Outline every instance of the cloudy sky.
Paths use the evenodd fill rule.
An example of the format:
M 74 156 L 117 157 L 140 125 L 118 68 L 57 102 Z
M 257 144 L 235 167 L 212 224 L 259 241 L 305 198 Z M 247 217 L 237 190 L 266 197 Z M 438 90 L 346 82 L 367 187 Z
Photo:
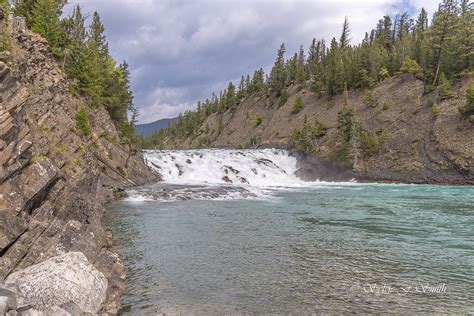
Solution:
M 70 0 L 66 12 L 79 3 L 86 13 L 99 12 L 106 27 L 106 32 L 112 55 L 119 61 L 125 59 L 129 62 L 132 72 L 132 85 L 135 96 L 135 104 L 140 108 L 140 122 L 145 123 L 164 118 L 175 117 L 181 112 L 193 108 L 196 102 L 210 96 L 212 92 L 224 89 L 229 81 L 237 82 L 242 74 L 252 73 L 257 68 L 270 69 L 279 45 L 284 41 L 288 53 L 294 53 L 302 43 L 306 49 L 313 38 L 323 38 L 328 41 L 334 36 L 338 37 L 344 17 L 348 15 L 353 43 L 360 41 L 365 32 L 373 28 L 379 18 L 386 14 L 395 14 L 399 11 L 409 11 L 416 15 L 422 7 L 426 8 L 431 16 L 438 4 L 438 0 L 293 0 L 85 0 Z

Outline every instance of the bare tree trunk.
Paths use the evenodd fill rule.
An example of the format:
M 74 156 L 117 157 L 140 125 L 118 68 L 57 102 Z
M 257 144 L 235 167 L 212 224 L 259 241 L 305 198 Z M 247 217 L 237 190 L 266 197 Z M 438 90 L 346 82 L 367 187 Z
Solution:
M 128 169 L 129 161 L 129 160 L 131 156 L 132 151 L 132 147 L 131 143 L 129 144 L 128 145 L 128 153 L 127 158 L 125 164 L 125 168 Z
M 441 47 L 438 51 L 437 61 L 437 65 L 434 79 L 433 81 L 433 85 L 436 85 L 436 83 L 438 79 L 441 63 L 441 57 L 442 49 Z

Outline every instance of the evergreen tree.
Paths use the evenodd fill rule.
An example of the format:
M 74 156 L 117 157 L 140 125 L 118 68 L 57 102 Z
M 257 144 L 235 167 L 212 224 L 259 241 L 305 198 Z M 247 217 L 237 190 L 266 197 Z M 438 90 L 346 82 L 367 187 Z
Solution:
M 50 48 L 53 53 L 58 56 L 61 54 L 61 47 L 63 36 L 59 18 L 63 4 L 61 0 L 39 0 L 34 2 L 31 12 L 29 13 L 31 26 L 32 31 L 38 33 L 47 39 Z
M 458 61 L 458 65 L 456 71 L 467 70 L 474 70 L 474 3 L 467 0 L 462 0 L 461 5 L 461 13 L 458 25 L 456 29 L 456 42 L 459 43 L 459 50 L 457 53 L 461 57 Z
M 26 18 L 27 26 L 31 27 L 32 18 L 32 14 L 33 8 L 37 0 L 20 0 L 15 3 L 15 6 L 14 11 L 15 15 L 24 17 Z
M 245 97 L 246 92 L 245 79 L 245 78 L 242 74 L 238 89 L 237 96 L 237 102 L 240 102 L 241 99 Z
M 273 67 L 270 74 L 270 83 L 271 91 L 278 96 L 280 95 L 282 89 L 285 88 L 287 81 L 287 75 L 284 58 L 285 52 L 286 51 L 284 43 L 282 43 L 277 53 L 277 57 Z
M 296 68 L 296 82 L 301 85 L 305 83 L 307 78 L 305 64 L 305 58 L 303 46 L 300 46 L 299 54 L 297 59 Z
M 349 23 L 347 17 L 346 17 L 343 24 L 343 28 L 339 43 L 339 47 L 341 47 L 341 49 L 345 49 L 348 45 L 349 47 L 350 39 L 350 30 Z
M 94 105 L 101 103 L 104 92 L 108 87 L 106 85 L 106 79 L 113 70 L 115 66 L 110 60 L 107 40 L 104 34 L 105 29 L 100 19 L 99 13 L 95 12 L 93 18 L 88 34 L 86 45 L 87 49 L 89 78 L 88 86 L 86 90 L 93 100 Z
M 235 111 L 237 106 L 236 97 L 236 93 L 234 84 L 231 82 L 229 82 L 228 87 L 226 91 L 225 98 L 225 107 L 226 109 L 230 109 L 233 113 Z
M 73 10 L 72 14 L 65 23 L 67 41 L 68 45 L 66 51 L 65 62 L 66 72 L 70 78 L 78 80 L 74 87 L 80 91 L 84 91 L 87 85 L 90 80 L 88 72 L 88 56 L 89 52 L 86 46 L 87 32 L 84 24 L 85 22 L 85 18 L 82 13 L 80 6 L 78 4 Z
M 434 15 L 432 31 L 432 46 L 434 50 L 434 74 L 433 85 L 435 85 L 438 79 L 440 73 L 445 50 L 447 49 L 447 43 L 451 41 L 454 33 L 454 28 L 456 24 L 457 11 L 456 0 L 444 0 L 440 5 L 438 10 Z

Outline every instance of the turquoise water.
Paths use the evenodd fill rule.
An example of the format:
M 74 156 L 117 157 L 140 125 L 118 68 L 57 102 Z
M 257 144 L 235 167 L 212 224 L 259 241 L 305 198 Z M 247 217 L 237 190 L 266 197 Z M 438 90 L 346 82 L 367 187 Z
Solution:
M 474 187 L 454 187 L 419 185 L 335 185 L 277 191 L 266 199 L 208 200 L 188 200 L 173 202 L 145 201 L 125 201 L 111 205 L 108 218 L 128 270 L 127 288 L 122 300 L 123 314 L 132 315 L 172 313 L 203 315 L 239 314 L 266 314 L 359 313 L 474 313 Z

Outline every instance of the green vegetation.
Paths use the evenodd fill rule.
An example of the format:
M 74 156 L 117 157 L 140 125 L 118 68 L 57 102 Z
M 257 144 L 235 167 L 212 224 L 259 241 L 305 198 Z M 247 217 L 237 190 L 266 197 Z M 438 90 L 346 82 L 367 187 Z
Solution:
M 441 112 L 441 108 L 438 104 L 434 104 L 432 107 L 433 116 L 436 117 L 438 117 Z
M 465 105 L 460 107 L 459 109 L 460 113 L 464 115 L 465 116 L 470 116 L 474 114 L 474 83 L 472 83 L 467 90 L 466 93 L 467 100 Z
M 292 111 L 293 114 L 299 113 L 303 108 L 303 103 L 302 98 L 301 96 L 297 96 L 295 100 L 294 105 Z
M 76 123 L 76 129 L 80 134 L 84 136 L 88 136 L 91 135 L 92 131 L 89 121 L 87 109 L 85 107 L 81 107 L 79 111 L 77 113 L 75 117 Z
M 279 105 L 280 107 L 284 105 L 287 101 L 289 96 L 287 89 L 283 89 L 281 92 L 279 101 Z
M 338 113 L 337 118 L 337 127 L 339 131 L 341 137 L 344 143 L 348 144 L 351 141 L 353 133 L 354 125 L 354 114 L 353 110 L 346 107 L 345 107 Z
M 359 145 L 363 156 L 368 157 L 375 155 L 379 153 L 387 137 L 387 132 L 385 131 L 378 133 L 369 134 L 369 133 L 365 131 L 361 131 L 359 134 Z
M 257 117 L 255 121 L 256 122 L 256 126 L 260 126 L 262 124 L 263 120 L 263 118 L 261 117 Z
M 4 11 L 3 12 L 4 16 L 3 21 L 0 22 L 0 52 L 2 52 L 10 49 L 10 43 L 9 39 L 7 35 L 7 26 L 8 20 L 7 22 L 8 10 L 8 0 L 0 0 L 0 9 Z
M 134 129 L 134 121 L 128 121 L 128 113 L 135 114 L 135 122 L 137 112 L 133 103 L 133 97 L 130 86 L 130 72 L 125 61 L 118 66 L 110 55 L 106 38 L 104 34 L 105 29 L 97 12 L 93 12 L 90 25 L 84 25 L 87 19 L 84 15 L 80 6 L 76 5 L 69 17 L 62 18 L 62 10 L 67 0 L 18 0 L 15 4 L 14 13 L 19 16 L 25 16 L 27 26 L 47 39 L 51 51 L 74 84 L 70 85 L 71 92 L 86 98 L 92 108 L 104 107 L 109 113 L 125 142 L 129 143 L 132 138 L 135 143 L 137 137 L 130 137 L 131 133 L 135 134 Z M 85 123 L 79 129 L 85 134 L 90 134 Z M 6 0 L 1 0 L 0 5 Z
M 409 59 L 411 58 L 407 56 L 401 68 L 400 67 L 400 72 L 412 74 L 418 78 L 421 78 L 422 76 L 422 69 L 415 60 Z
M 256 136 L 257 135 L 252 135 L 249 141 L 249 143 L 250 147 L 254 147 L 258 145 L 258 140 Z
M 376 107 L 377 105 L 377 103 L 373 96 L 372 91 L 370 90 L 365 90 L 363 96 L 363 101 L 366 106 L 371 107 Z
M 242 76 L 238 89 L 230 85 L 218 95 L 213 94 L 211 98 L 201 102 L 195 111 L 185 113 L 170 128 L 161 130 L 157 135 L 152 135 L 153 141 L 148 143 L 152 146 L 173 140 L 198 137 L 201 124 L 212 114 L 233 111 L 242 104 L 242 100 L 252 98 L 257 101 L 261 98 L 278 99 L 278 106 L 286 104 L 290 87 L 302 88 L 309 82 L 312 92 L 319 97 L 327 96 L 328 100 L 328 110 L 333 104 L 331 98 L 347 89 L 363 89 L 369 91 L 377 83 L 401 73 L 409 73 L 424 81 L 428 93 L 432 87 L 437 87 L 441 99 L 452 97 L 449 82 L 458 79 L 464 74 L 474 70 L 474 45 L 472 20 L 474 15 L 472 5 L 466 0 L 443 0 L 432 19 L 428 19 L 428 13 L 423 8 L 418 16 L 412 18 L 406 13 L 401 12 L 393 18 L 387 15 L 378 20 L 374 28 L 366 33 L 361 43 L 352 44 L 349 21 L 345 18 L 340 36 L 331 40 L 328 44 L 323 40 L 313 39 L 307 52 L 301 46 L 298 52 L 285 58 L 286 48 L 284 42 L 278 49 L 273 67 L 267 77 L 262 69 L 256 70 L 253 75 Z M 348 120 L 354 116 L 348 108 L 340 113 L 338 121 L 344 141 L 350 139 L 351 129 Z M 370 107 L 378 105 L 368 91 L 363 101 Z M 387 110 L 390 104 L 384 103 L 383 110 Z
M 296 128 L 292 131 L 291 140 L 292 144 L 303 151 L 308 154 L 314 154 L 317 150 L 317 140 L 325 136 L 327 128 L 316 120 L 314 125 L 308 124 L 306 115 L 305 117 L 304 123 L 302 128 Z
M 442 100 L 452 98 L 455 96 L 451 89 L 451 86 L 449 81 L 444 74 L 445 73 L 441 73 L 440 78 L 439 76 L 438 84 L 439 98 Z

